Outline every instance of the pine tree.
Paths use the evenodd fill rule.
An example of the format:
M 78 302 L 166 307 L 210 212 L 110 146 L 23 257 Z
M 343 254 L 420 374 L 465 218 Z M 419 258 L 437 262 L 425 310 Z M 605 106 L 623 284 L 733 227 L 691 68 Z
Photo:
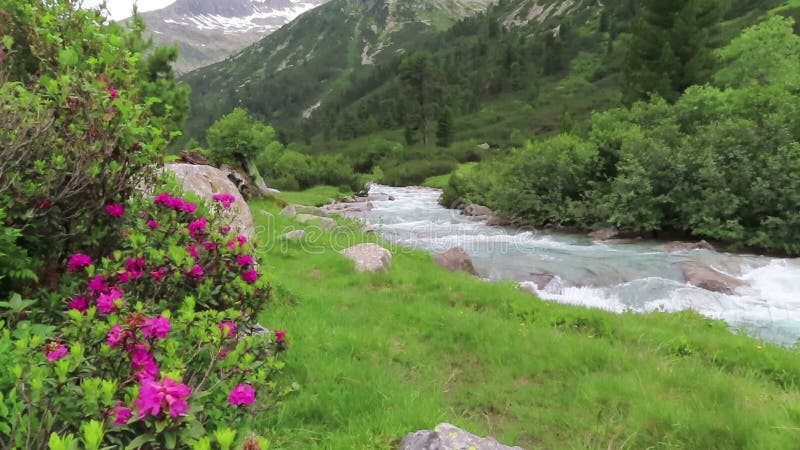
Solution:
M 437 122 L 437 126 L 436 139 L 437 137 L 436 145 L 440 147 L 449 147 L 452 140 L 452 115 L 450 109 L 445 107 L 441 111 Z
M 707 81 L 713 67 L 713 58 L 711 52 L 711 39 L 717 28 L 727 7 L 725 0 L 645 0 L 638 12 L 638 17 L 634 26 L 626 64 L 626 74 L 625 101 L 630 102 L 656 94 L 672 102 L 689 86 Z

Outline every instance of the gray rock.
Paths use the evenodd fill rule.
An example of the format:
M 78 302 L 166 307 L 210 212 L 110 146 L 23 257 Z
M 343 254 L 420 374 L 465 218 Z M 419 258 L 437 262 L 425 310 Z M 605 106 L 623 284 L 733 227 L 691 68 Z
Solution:
M 363 243 L 340 251 L 340 253 L 355 262 L 355 269 L 360 272 L 368 271 L 369 272 L 380 272 L 389 270 L 392 263 L 392 253 L 387 249 L 373 243 Z
M 368 201 L 363 202 L 354 202 L 336 203 L 323 206 L 321 209 L 327 213 L 335 214 L 352 213 L 363 213 L 371 211 L 373 208 L 373 204 Z
M 735 294 L 735 288 L 747 285 L 744 281 L 725 274 L 709 266 L 694 262 L 686 262 L 679 265 L 684 274 L 685 278 L 688 283 L 700 288 L 715 292 L 731 295 Z
M 384 193 L 371 193 L 367 196 L 368 201 L 389 201 L 394 200 L 394 197 Z
M 667 253 L 680 252 L 685 252 L 694 250 L 703 249 L 711 251 L 715 251 L 715 248 L 705 240 L 700 241 L 695 243 L 687 242 L 671 242 L 662 246 L 662 250 Z
M 615 227 L 609 227 L 594 231 L 588 234 L 589 238 L 593 241 L 603 241 L 615 238 L 619 236 L 619 230 Z
M 255 238 L 255 229 L 252 214 L 242 195 L 234 184 L 222 170 L 206 165 L 180 164 L 169 164 L 164 167 L 175 174 L 178 180 L 182 183 L 182 187 L 185 192 L 192 192 L 212 203 L 212 195 L 223 193 L 233 195 L 236 199 L 229 210 L 222 209 L 223 217 L 227 217 L 232 230 L 251 239 Z
M 328 217 L 328 214 L 319 207 L 300 205 L 292 204 L 294 205 L 289 205 L 284 208 L 283 209 L 280 214 L 286 217 L 295 217 L 298 215 L 303 214 L 324 217 Z
M 530 283 L 540 290 L 543 289 L 557 278 L 551 274 L 531 274 L 525 276 L 517 277 L 516 280 L 522 283 Z
M 333 219 L 316 215 L 304 214 L 299 214 L 294 217 L 298 222 L 309 225 L 314 225 L 318 227 L 323 230 L 328 231 L 335 229 L 338 223 Z
M 520 447 L 510 447 L 502 444 L 490 437 L 482 438 L 447 423 L 441 423 L 432 430 L 423 430 L 408 434 L 404 437 L 399 446 L 399 450 L 525 450 Z
M 450 249 L 443 253 L 433 255 L 433 261 L 439 266 L 451 271 L 461 271 L 473 275 L 477 275 L 477 274 L 470 257 L 466 251 L 462 248 L 457 246 Z
M 471 204 L 464 208 L 462 212 L 464 215 L 473 217 L 488 216 L 492 215 L 492 210 L 486 206 L 475 204 Z
M 488 226 L 506 226 L 510 225 L 510 221 L 507 220 L 501 217 L 492 215 L 488 218 L 486 222 L 487 227 Z
M 296 230 L 289 232 L 282 235 L 281 238 L 289 240 L 295 240 L 304 238 L 306 235 L 306 231 L 304 230 Z
M 477 147 L 483 150 L 489 150 L 490 148 L 490 144 L 486 143 L 482 143 L 482 144 L 477 145 Z

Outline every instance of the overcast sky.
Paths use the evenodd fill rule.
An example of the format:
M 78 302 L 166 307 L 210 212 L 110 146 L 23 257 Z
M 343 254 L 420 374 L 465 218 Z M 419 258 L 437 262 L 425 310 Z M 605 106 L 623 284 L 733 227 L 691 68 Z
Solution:
M 131 15 L 132 8 L 134 3 L 138 4 L 139 12 L 144 12 L 163 8 L 173 3 L 176 0 L 107 0 L 107 7 L 113 20 L 125 19 Z M 95 6 L 100 4 L 103 0 L 84 0 L 83 5 L 87 7 Z

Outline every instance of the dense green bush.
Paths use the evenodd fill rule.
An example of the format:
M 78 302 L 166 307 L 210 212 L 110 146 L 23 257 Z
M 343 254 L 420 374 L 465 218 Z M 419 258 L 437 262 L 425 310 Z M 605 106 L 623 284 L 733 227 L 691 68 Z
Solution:
M 670 231 L 800 255 L 800 154 L 800 74 L 800 36 L 793 33 L 793 20 L 775 17 L 749 29 L 718 52 L 720 66 L 715 77 L 716 85 L 692 86 L 672 105 L 659 98 L 593 115 L 590 130 L 586 139 L 564 135 L 538 142 L 484 165 L 467 176 L 453 177 L 444 198 L 452 200 L 458 196 L 485 203 L 505 214 L 538 225 L 566 225 L 587 228 L 609 224 L 636 232 Z M 488 188 L 484 180 L 495 180 Z
M 276 356 L 285 346 L 284 332 L 267 333 L 254 320 L 269 298 L 269 287 L 259 272 L 253 245 L 245 237 L 232 234 L 224 214 L 234 197 L 219 195 L 211 206 L 161 192 L 153 198 L 137 198 L 126 205 L 107 204 L 105 213 L 118 223 L 118 244 L 99 260 L 78 252 L 69 259 L 61 287 L 66 297 L 60 309 L 47 311 L 50 326 L 39 325 L 9 308 L 0 317 L 5 329 L 0 338 L 2 373 L 0 379 L 0 445 L 4 448 L 43 448 L 49 442 L 78 436 L 86 448 L 116 447 L 188 448 L 220 431 L 247 437 L 249 420 L 256 413 L 270 407 L 293 388 L 279 388 L 273 378 L 283 365 Z

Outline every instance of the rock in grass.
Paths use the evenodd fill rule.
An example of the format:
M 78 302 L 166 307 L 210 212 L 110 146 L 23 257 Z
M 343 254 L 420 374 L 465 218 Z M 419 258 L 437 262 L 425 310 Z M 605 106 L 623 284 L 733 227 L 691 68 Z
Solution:
M 605 228 L 594 231 L 588 234 L 589 238 L 593 241 L 604 241 L 615 238 L 619 236 L 619 230 L 614 227 L 608 227 L 610 228 Z
M 332 230 L 337 227 L 337 222 L 333 219 L 327 217 L 323 217 L 315 215 L 305 214 L 298 214 L 294 219 L 303 224 L 316 226 L 323 230 L 328 231 Z
M 309 206 L 293 204 L 287 206 L 281 211 L 280 215 L 287 217 L 295 217 L 298 215 L 303 214 L 324 217 L 328 217 L 328 214 L 320 208 L 312 206 Z
M 520 447 L 512 447 L 501 444 L 491 437 L 482 438 L 447 423 L 441 423 L 432 430 L 425 430 L 419 431 L 406 435 L 400 444 L 399 449 L 404 450 L 514 450 L 524 450 Z
M 194 193 L 210 202 L 214 194 L 229 194 L 234 196 L 235 200 L 230 209 L 224 212 L 229 219 L 232 229 L 250 239 L 255 238 L 255 229 L 252 214 L 246 202 L 234 183 L 230 180 L 224 172 L 217 168 L 206 165 L 180 164 L 166 164 L 165 168 L 173 172 L 181 183 L 184 191 Z
M 286 233 L 281 236 L 282 239 L 293 240 L 301 239 L 305 237 L 306 235 L 306 231 L 304 230 L 296 230 Z
M 392 253 L 387 249 L 373 243 L 363 243 L 340 251 L 340 253 L 355 262 L 355 269 L 360 272 L 368 271 L 369 272 L 381 272 L 390 270 L 392 262 Z
M 433 255 L 433 261 L 439 266 L 451 271 L 460 271 L 465 272 L 471 275 L 477 275 L 476 271 L 469 255 L 463 248 L 457 246 L 450 249 L 443 253 Z

